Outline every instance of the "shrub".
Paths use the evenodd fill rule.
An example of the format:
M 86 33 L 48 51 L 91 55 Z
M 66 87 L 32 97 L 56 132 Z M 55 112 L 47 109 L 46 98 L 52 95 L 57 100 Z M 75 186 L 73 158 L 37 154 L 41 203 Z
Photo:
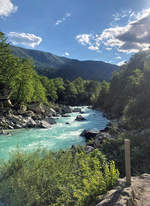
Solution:
M 108 189 L 112 188 L 115 183 L 118 179 L 119 173 L 117 169 L 115 169 L 115 165 L 113 161 L 109 163 L 106 160 L 104 156 L 100 151 L 96 150 L 88 154 L 82 151 L 75 154 L 71 149 L 66 151 L 62 151 L 55 153 L 44 151 L 37 151 L 32 154 L 27 154 L 19 152 L 13 155 L 13 157 L 6 163 L 1 164 L 0 171 L 1 171 L 0 194 L 0 198 L 9 205 L 14 206 L 61 206 L 81 206 L 88 205 L 91 201 L 95 200 L 98 195 L 105 193 Z

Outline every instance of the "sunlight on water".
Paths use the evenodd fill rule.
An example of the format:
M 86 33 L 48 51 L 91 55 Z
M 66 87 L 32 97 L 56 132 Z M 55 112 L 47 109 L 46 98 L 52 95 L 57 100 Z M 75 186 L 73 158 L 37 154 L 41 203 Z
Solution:
M 72 113 L 71 112 L 70 117 L 61 117 L 61 118 L 57 120 L 57 124 L 52 126 L 50 129 L 24 129 L 12 131 L 11 130 L 12 136 L 0 135 L 0 159 L 8 159 L 10 153 L 18 148 L 27 151 L 34 151 L 34 150 L 39 148 L 43 149 L 44 148 L 52 150 L 57 151 L 60 149 L 63 149 L 68 148 L 75 144 L 80 144 L 80 145 L 85 143 L 85 139 L 79 135 L 85 129 L 102 129 L 106 126 L 107 122 L 108 122 L 106 118 L 102 117 L 102 115 L 100 112 L 89 109 L 86 107 L 82 107 L 82 109 L 85 113 L 81 115 L 83 116 L 88 120 L 81 122 L 75 121 L 76 116 L 80 113 Z M 66 124 L 67 121 L 70 124 Z

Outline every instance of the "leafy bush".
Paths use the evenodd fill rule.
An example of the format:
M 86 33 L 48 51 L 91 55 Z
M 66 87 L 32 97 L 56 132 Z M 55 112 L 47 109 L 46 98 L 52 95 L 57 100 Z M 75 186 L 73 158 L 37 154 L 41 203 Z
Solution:
M 115 169 L 115 165 L 113 161 L 107 163 L 105 158 L 100 151 L 96 150 L 88 154 L 81 152 L 75 153 L 71 150 L 66 151 L 61 151 L 57 153 L 42 151 L 43 152 L 37 151 L 32 154 L 27 154 L 19 152 L 13 155 L 13 157 L 6 163 L 1 164 L 0 171 L 1 171 L 0 194 L 0 198 L 9 205 L 14 206 L 61 206 L 82 206 L 87 205 L 98 197 L 98 195 L 105 193 L 108 189 L 112 188 L 115 183 L 118 179 L 119 173 L 117 169 Z
M 143 173 L 149 173 L 150 169 L 150 129 L 145 129 L 147 130 L 137 131 L 135 130 L 122 133 L 120 133 L 115 137 L 117 138 L 108 139 L 104 140 L 101 145 L 99 149 L 106 155 L 107 159 L 116 161 L 115 162 L 116 166 L 119 170 L 121 178 L 125 176 L 125 158 L 124 143 L 124 139 L 130 139 L 131 143 L 131 170 L 132 176 L 137 175 L 139 175 Z

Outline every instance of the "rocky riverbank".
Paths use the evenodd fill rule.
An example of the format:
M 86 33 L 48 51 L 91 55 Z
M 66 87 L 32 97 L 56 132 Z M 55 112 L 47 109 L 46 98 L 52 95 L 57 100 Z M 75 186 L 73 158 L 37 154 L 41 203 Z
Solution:
M 52 124 L 56 124 L 56 123 L 55 119 L 60 116 L 65 114 L 68 113 L 72 112 L 72 111 L 71 107 L 67 106 L 59 105 L 61 106 L 56 106 L 53 108 L 50 107 L 46 105 L 43 105 L 35 103 L 36 104 L 31 104 L 27 106 L 20 106 L 20 107 L 16 109 L 12 108 L 5 108 L 1 109 L 0 114 L 0 128 L 3 134 L 3 130 L 10 129 L 30 128 L 50 128 Z
M 65 117 L 69 117 L 69 113 L 76 112 L 80 112 L 78 113 L 83 114 L 83 111 L 79 108 L 73 108 L 69 106 L 63 105 L 53 105 L 53 107 L 50 107 L 46 105 L 42 105 L 38 103 L 33 103 L 35 104 L 26 105 L 28 106 L 23 105 L 18 108 L 4 108 L 0 109 L 0 126 L 1 134 L 6 134 L 8 133 L 4 131 L 8 129 L 11 130 L 25 128 L 50 128 L 52 124 L 56 124 L 56 119 L 60 117 L 60 116 Z M 80 115 L 78 115 L 75 120 L 78 121 L 84 121 L 85 119 Z

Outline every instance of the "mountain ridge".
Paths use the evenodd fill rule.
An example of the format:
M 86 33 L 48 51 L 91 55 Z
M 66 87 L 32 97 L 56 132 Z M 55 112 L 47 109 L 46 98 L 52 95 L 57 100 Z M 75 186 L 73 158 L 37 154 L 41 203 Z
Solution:
M 29 58 L 33 59 L 34 65 L 35 63 L 35 70 L 41 75 L 48 76 L 46 77 L 52 78 L 61 77 L 64 79 L 73 80 L 79 76 L 83 78 L 83 79 L 96 80 L 109 80 L 111 77 L 113 72 L 117 70 L 119 66 L 112 64 L 106 63 L 102 61 L 86 60 L 81 61 L 83 60 L 72 59 L 65 57 L 61 57 L 56 55 L 49 52 L 44 52 L 39 50 L 20 48 L 22 47 L 10 46 L 10 49 L 14 55 L 18 56 L 24 59 Z

